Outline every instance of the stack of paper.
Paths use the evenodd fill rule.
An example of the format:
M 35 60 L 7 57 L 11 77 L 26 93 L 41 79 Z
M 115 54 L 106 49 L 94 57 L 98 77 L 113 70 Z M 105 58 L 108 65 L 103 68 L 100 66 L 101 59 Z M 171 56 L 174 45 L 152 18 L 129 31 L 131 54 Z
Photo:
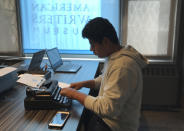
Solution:
M 62 88 L 67 88 L 71 85 L 63 82 L 58 82 L 58 86 Z
M 46 79 L 40 76 L 29 74 L 23 74 L 18 76 L 21 77 L 16 81 L 18 82 L 32 87 L 39 88 L 40 88 L 40 86 L 44 83 Z

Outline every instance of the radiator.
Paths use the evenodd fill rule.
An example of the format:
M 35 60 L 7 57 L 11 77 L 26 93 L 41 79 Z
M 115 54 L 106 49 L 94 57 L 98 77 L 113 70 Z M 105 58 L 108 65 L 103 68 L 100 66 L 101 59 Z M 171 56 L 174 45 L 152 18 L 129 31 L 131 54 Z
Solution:
M 174 66 L 162 65 L 164 66 L 159 65 L 155 66 L 150 66 L 144 69 L 143 72 L 143 96 L 142 103 L 143 107 L 149 107 L 147 106 L 155 107 L 159 107 L 163 106 L 168 107 L 175 107 L 179 105 L 179 95 L 180 97 L 179 83 L 178 85 L 179 80 L 178 73 L 176 67 Z

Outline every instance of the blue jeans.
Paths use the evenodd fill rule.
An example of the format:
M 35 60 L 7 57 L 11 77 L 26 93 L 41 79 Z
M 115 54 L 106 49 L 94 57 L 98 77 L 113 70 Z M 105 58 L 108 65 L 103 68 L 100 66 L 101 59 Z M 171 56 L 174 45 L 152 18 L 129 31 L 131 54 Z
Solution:
M 89 122 L 88 126 L 87 131 L 112 131 L 108 125 L 98 116 L 95 114 L 93 114 L 93 115 Z

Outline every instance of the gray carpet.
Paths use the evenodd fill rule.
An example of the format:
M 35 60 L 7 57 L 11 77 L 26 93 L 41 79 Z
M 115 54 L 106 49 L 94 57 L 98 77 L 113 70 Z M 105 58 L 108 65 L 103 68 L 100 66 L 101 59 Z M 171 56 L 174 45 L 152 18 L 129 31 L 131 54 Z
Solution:
M 148 110 L 142 111 L 141 119 L 140 122 L 140 126 L 139 131 L 184 131 L 184 111 L 182 108 L 181 110 L 175 111 L 152 111 Z

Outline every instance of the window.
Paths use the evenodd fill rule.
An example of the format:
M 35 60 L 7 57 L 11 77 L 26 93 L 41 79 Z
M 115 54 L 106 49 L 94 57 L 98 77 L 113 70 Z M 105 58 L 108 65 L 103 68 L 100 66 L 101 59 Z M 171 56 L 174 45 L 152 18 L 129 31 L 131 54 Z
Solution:
M 15 56 L 22 56 L 20 46 L 18 40 L 17 23 L 16 14 L 16 10 L 15 1 L 9 0 L 5 0 L 7 1 L 0 1 L 0 35 L 0 41 L 1 39 L 0 46 L 0 55 Z
M 123 43 L 130 44 L 143 54 L 151 58 L 161 59 L 165 59 L 169 60 L 173 59 L 174 55 L 175 40 L 176 22 L 175 20 L 177 11 L 177 0 L 124 0 L 123 7 L 124 7 L 123 11 L 125 16 L 123 20 Z
M 41 49 L 49 49 L 55 47 L 59 48 L 60 52 L 64 53 L 81 54 L 92 54 L 89 50 L 90 46 L 87 39 L 83 39 L 81 33 L 84 26 L 88 20 L 98 16 L 101 16 L 109 19 L 111 23 L 115 26 L 117 32 L 119 35 L 119 0 L 61 0 L 19 0 L 20 13 L 21 21 L 21 26 L 23 49 L 24 53 L 33 53 Z
M 81 31 L 88 20 L 98 16 L 101 16 L 109 19 L 112 24 L 114 25 L 122 44 L 130 44 L 140 52 L 147 56 L 151 59 L 155 59 L 160 61 L 165 60 L 173 61 L 176 52 L 177 40 L 176 31 L 177 15 L 180 10 L 178 10 L 178 0 L 18 0 L 20 8 L 21 27 L 23 48 L 24 53 L 33 53 L 38 50 L 43 49 L 47 49 L 52 48 L 57 46 L 61 53 L 78 54 L 92 54 L 89 50 L 89 45 L 87 39 L 83 39 L 81 35 Z

